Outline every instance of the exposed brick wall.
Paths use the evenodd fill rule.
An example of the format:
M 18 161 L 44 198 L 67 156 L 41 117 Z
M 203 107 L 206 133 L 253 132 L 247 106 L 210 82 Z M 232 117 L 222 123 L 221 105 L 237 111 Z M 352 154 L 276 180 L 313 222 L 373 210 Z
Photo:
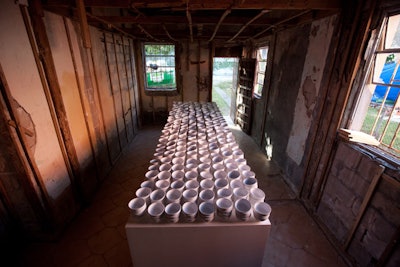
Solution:
M 339 145 L 331 167 L 320 203 L 317 210 L 317 215 L 335 237 L 340 244 L 344 245 L 347 239 L 357 217 L 360 212 L 360 207 L 370 186 L 373 177 L 379 167 L 379 163 L 363 154 L 350 145 L 345 143 L 340 143 Z M 362 266 L 374 265 L 380 259 L 386 248 L 395 234 L 397 229 L 400 225 L 400 187 L 388 182 L 381 177 L 362 218 L 348 247 L 347 252 Z M 399 253 L 397 252 L 391 254 L 388 262 L 398 263 Z

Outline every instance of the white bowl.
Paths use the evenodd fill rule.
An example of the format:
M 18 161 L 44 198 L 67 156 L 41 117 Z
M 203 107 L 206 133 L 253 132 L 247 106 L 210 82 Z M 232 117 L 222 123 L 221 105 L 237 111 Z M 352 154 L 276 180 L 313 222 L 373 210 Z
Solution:
M 181 191 L 177 189 L 172 189 L 168 190 L 166 195 L 168 202 L 173 203 L 179 203 L 180 200 L 182 195 Z
M 212 203 L 214 199 L 215 195 L 213 190 L 207 189 L 206 190 L 202 190 L 199 194 L 199 196 L 200 200 L 206 202 L 210 202 Z
M 150 195 L 150 199 L 152 203 L 155 202 L 162 202 L 165 197 L 165 193 L 164 190 L 158 189 L 154 190 Z
M 205 179 L 200 182 L 200 187 L 203 189 L 213 189 L 214 187 L 214 181 L 211 179 Z
M 256 188 L 258 187 L 258 183 L 256 178 L 250 177 L 249 178 L 245 178 L 243 181 L 244 186 L 250 190 L 252 188 Z
M 246 199 L 240 199 L 235 202 L 235 209 L 237 218 L 243 221 L 244 221 L 248 220 L 251 215 L 251 203 Z
M 185 202 L 182 207 L 182 210 L 184 214 L 190 216 L 194 216 L 196 215 L 198 211 L 198 207 L 196 203 L 192 202 Z
M 185 184 L 182 180 L 177 180 L 173 182 L 172 181 L 171 185 L 170 185 L 172 189 L 176 189 L 182 192 L 184 188 Z
M 233 202 L 229 199 L 225 198 L 221 198 L 216 201 L 217 210 L 219 210 L 221 212 L 228 213 L 232 211 L 233 207 Z
M 259 220 L 262 221 L 267 220 L 269 217 L 272 210 L 269 204 L 268 204 L 264 202 L 259 202 L 255 204 L 254 209 L 254 217 Z
M 198 196 L 198 192 L 196 190 L 192 189 L 188 189 L 184 191 L 183 192 L 182 196 L 184 200 L 184 201 L 188 202 L 192 202 L 196 201 L 196 200 Z
M 199 206 L 199 211 L 200 215 L 203 219 L 203 220 L 207 222 L 211 221 L 214 217 L 215 209 L 214 204 L 209 202 L 202 202 Z
M 222 189 L 218 189 L 217 194 L 218 198 L 231 198 L 233 193 L 232 189 L 228 188 L 220 188 Z
M 138 216 L 144 215 L 143 214 L 146 209 L 146 203 L 145 199 L 141 198 L 135 198 L 131 200 L 130 200 L 128 204 L 128 206 L 130 209 L 133 215 Z
M 218 189 L 224 188 L 228 187 L 229 184 L 227 179 L 221 178 L 217 179 L 216 179 L 214 183 L 215 188 Z
M 179 215 L 181 211 L 181 205 L 178 203 L 169 203 L 165 208 L 165 212 L 166 216 L 171 217 L 179 217 Z
M 161 171 L 158 175 L 158 179 L 161 180 L 169 180 L 171 177 L 171 175 L 170 171 Z
M 153 203 L 148 207 L 147 211 L 150 216 L 151 217 L 157 222 L 159 222 L 160 218 L 164 212 L 165 208 L 163 204 L 160 202 L 155 202 L 157 203 Z

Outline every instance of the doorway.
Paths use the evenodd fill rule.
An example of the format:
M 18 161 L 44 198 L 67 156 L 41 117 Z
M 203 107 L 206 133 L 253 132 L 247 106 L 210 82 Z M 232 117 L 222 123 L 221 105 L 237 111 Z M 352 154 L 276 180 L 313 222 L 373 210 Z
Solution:
M 236 94 L 237 75 L 238 65 L 238 58 L 224 57 L 213 57 L 213 68 L 212 97 L 212 101 L 216 103 L 221 111 L 222 115 L 227 117 L 231 115 L 231 118 L 234 119 L 235 110 Z

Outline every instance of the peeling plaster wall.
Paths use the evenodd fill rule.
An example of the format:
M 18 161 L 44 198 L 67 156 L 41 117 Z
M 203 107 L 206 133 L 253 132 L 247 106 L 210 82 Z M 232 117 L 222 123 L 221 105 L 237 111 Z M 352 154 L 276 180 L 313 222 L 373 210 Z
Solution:
M 333 32 L 338 16 L 331 16 L 305 25 L 281 31 L 276 34 L 276 42 L 272 70 L 265 128 L 262 136 L 258 133 L 252 132 L 253 138 L 259 143 L 263 137 L 263 145 L 267 144 L 267 138 L 271 139 L 271 146 L 262 147 L 265 151 L 272 148 L 272 160 L 278 163 L 284 172 L 287 180 L 295 192 L 299 191 L 302 183 L 303 166 L 302 162 L 306 147 L 310 128 L 314 122 L 314 109 L 318 103 L 321 89 L 321 82 L 324 78 L 325 63 L 330 46 Z M 255 112 L 253 119 L 253 130 L 257 130 L 262 124 L 261 112 Z M 258 100 L 254 107 L 259 111 L 264 104 L 264 100 Z
M 299 166 L 303 157 L 309 131 L 313 118 L 313 113 L 318 97 L 320 90 L 320 86 L 323 75 L 326 60 L 334 27 L 333 23 L 336 19 L 336 16 L 332 16 L 312 23 L 311 28 L 308 48 L 303 69 L 301 85 L 296 101 L 296 105 L 294 113 L 294 118 L 286 151 L 289 157 Z
M 309 40 L 310 24 L 281 31 L 276 34 L 276 39 L 275 52 L 272 67 L 270 90 L 267 110 L 266 115 L 266 122 L 263 135 L 264 141 L 269 137 L 272 145 L 272 160 L 276 162 L 285 172 L 288 177 L 292 176 L 294 171 L 288 168 L 288 161 L 290 160 L 287 155 L 286 151 L 295 115 L 296 100 L 301 86 L 302 78 L 302 74 L 299 70 L 303 69 L 308 48 Z M 261 120 L 261 116 L 255 116 L 254 119 Z
M 18 5 L 16 5 L 11 1 L 4 1 L 0 9 L 0 63 L 4 72 L 13 97 L 25 111 L 29 113 L 35 126 L 37 139 L 34 154 L 34 159 L 42 177 L 48 193 L 51 198 L 55 200 L 67 189 L 71 182 L 63 158 L 54 128 L 52 120 L 35 62 L 32 51 Z

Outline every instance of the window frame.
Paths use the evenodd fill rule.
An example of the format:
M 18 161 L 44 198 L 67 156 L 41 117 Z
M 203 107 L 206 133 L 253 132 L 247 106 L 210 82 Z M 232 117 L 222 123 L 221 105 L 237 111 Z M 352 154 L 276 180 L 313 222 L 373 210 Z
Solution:
M 179 94 L 180 82 L 178 78 L 179 63 L 177 55 L 178 46 L 176 43 L 166 42 L 142 42 L 141 47 L 142 59 L 143 81 L 143 86 L 145 94 L 151 96 L 175 96 Z M 174 45 L 174 64 L 175 74 L 175 87 L 149 87 L 147 81 L 147 72 L 146 59 L 147 59 L 145 51 L 145 45 Z
M 269 59 L 269 54 L 270 48 L 268 44 L 264 44 L 266 45 L 259 46 L 256 50 L 255 54 L 256 58 L 256 64 L 254 81 L 253 90 L 253 97 L 257 99 L 261 99 L 263 95 L 264 88 L 266 83 L 265 81 L 267 77 L 267 71 Z M 259 51 L 264 49 L 268 50 L 267 51 L 266 59 L 261 61 L 259 59 Z M 259 63 L 261 62 L 265 62 L 265 69 L 262 71 L 259 70 Z M 260 74 L 264 75 L 264 80 L 263 78 L 262 84 L 258 83 L 258 75 Z M 256 92 L 256 88 L 257 89 L 259 85 L 262 85 L 261 91 L 260 93 Z
M 364 54 L 365 63 L 364 67 L 359 70 L 358 82 L 355 82 L 357 93 L 355 95 L 353 101 L 349 102 L 348 108 L 348 112 L 350 112 L 350 117 L 347 123 L 349 129 L 354 129 L 353 124 L 356 119 L 357 114 L 365 103 L 360 103 L 362 98 L 367 95 L 366 91 L 368 86 L 371 85 L 375 87 L 380 85 L 389 86 L 387 84 L 374 81 L 374 76 L 376 58 L 378 54 L 383 53 L 383 51 L 387 52 L 400 53 L 400 48 L 394 48 L 396 49 L 389 48 L 385 49 L 384 44 L 386 36 L 386 27 L 390 16 L 400 15 L 400 11 L 394 12 L 384 12 L 375 30 L 376 34 L 372 33 Z M 359 143 L 359 146 L 375 156 L 383 159 L 387 162 L 396 166 L 400 166 L 400 153 L 391 148 L 386 144 L 382 144 L 378 146 L 373 146 Z M 368 102 L 368 107 L 371 102 L 372 95 Z M 398 89 L 399 85 L 394 85 L 390 87 L 397 87 Z M 365 116 L 361 123 L 364 124 Z

